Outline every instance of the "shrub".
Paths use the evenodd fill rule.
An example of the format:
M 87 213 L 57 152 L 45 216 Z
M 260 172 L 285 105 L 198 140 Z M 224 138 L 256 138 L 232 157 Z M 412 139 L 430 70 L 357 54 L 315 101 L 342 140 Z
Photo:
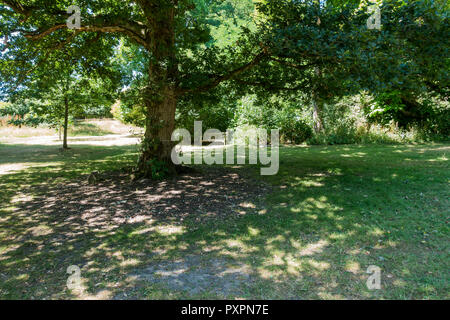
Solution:
M 303 120 L 298 106 L 291 103 L 288 103 L 274 97 L 268 101 L 258 101 L 256 97 L 252 96 L 248 96 L 241 99 L 236 110 L 233 122 L 234 127 L 252 126 L 268 130 L 275 129 L 279 129 L 282 142 L 300 144 L 311 138 L 313 133 L 311 127 Z
M 303 143 L 312 137 L 313 131 L 311 127 L 309 126 L 302 120 L 297 116 L 290 119 L 286 119 L 280 124 L 281 128 L 281 133 L 283 142 L 290 142 L 295 144 L 299 144 Z

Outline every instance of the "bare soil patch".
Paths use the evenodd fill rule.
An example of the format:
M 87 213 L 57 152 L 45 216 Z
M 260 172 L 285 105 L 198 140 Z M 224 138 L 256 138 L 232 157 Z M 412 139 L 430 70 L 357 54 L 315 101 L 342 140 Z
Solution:
M 251 267 L 243 263 L 220 258 L 198 255 L 188 255 L 183 258 L 171 261 L 161 261 L 152 263 L 146 268 L 139 272 L 136 276 L 138 280 L 152 284 L 156 284 L 166 289 L 178 292 L 186 292 L 189 296 L 193 296 L 207 293 L 219 297 L 225 298 L 231 296 L 241 296 L 257 280 L 257 276 L 253 275 Z M 124 295 L 120 295 L 115 299 L 124 299 Z

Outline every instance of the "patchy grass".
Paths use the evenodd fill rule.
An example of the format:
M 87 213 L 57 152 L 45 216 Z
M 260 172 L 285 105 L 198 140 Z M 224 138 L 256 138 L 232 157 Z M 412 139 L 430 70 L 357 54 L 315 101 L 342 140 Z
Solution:
M 136 146 L 107 147 L 77 146 L 68 152 L 61 153 L 53 146 L 0 145 L 0 165 L 23 165 L 0 176 L 0 299 L 121 298 L 175 299 L 179 298 L 328 299 L 448 299 L 449 279 L 449 188 L 450 172 L 448 164 L 449 144 L 409 146 L 362 146 L 286 147 L 281 149 L 280 174 L 272 177 L 260 177 L 257 166 L 231 169 L 242 176 L 271 186 L 271 194 L 247 202 L 241 207 L 231 207 L 228 215 L 199 221 L 199 216 L 209 214 L 196 207 L 198 213 L 179 218 L 158 214 L 180 208 L 172 208 L 170 201 L 150 203 L 139 200 L 141 196 L 158 196 L 158 188 L 168 187 L 164 182 L 150 188 L 137 184 L 102 183 L 95 192 L 104 194 L 107 201 L 100 204 L 87 197 L 84 203 L 77 198 L 84 194 L 82 175 L 95 171 L 116 170 L 133 163 L 137 154 Z M 67 290 L 67 268 L 71 265 L 81 266 L 83 292 Z M 366 288 L 367 269 L 371 264 L 381 267 L 382 289 L 373 291 Z M 155 214 L 145 210 L 135 217 L 131 213 L 138 205 L 154 207 Z M 129 212 L 131 217 L 123 222 L 112 223 L 110 217 Z M 136 190 L 129 198 L 121 200 L 123 188 Z M 62 186 L 75 185 L 65 197 L 61 197 Z M 182 195 L 206 199 L 212 195 L 205 193 Z M 221 196 L 232 196 L 233 188 L 222 191 Z M 79 213 L 67 209 L 79 204 Z M 85 217 L 88 212 L 98 212 L 97 216 Z M 185 181 L 182 189 L 193 184 Z
M 114 134 L 131 134 L 138 133 L 142 132 L 142 129 L 131 125 L 124 124 L 117 120 L 109 119 L 92 119 L 90 120 L 78 120 L 74 122 L 69 131 L 69 136 L 100 136 Z
M 69 128 L 68 133 L 69 136 L 103 136 L 107 135 L 114 134 L 114 132 L 110 131 L 106 129 L 106 130 L 99 126 L 93 123 L 81 122 L 76 122 L 74 125 Z

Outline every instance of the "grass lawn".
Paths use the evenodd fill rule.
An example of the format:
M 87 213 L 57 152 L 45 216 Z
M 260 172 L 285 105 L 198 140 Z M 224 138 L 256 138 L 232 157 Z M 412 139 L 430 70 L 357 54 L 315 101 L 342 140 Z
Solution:
M 155 199 L 155 215 L 149 220 L 129 219 L 118 223 L 85 217 L 85 205 L 101 213 L 108 210 L 125 214 L 134 208 L 126 202 L 138 201 L 146 190 L 127 182 L 109 187 L 103 183 L 97 191 L 106 197 L 110 206 L 97 206 L 74 195 L 85 183 L 85 175 L 93 171 L 116 170 L 132 164 L 137 155 L 137 146 L 77 146 L 65 153 L 59 152 L 57 146 L 31 145 L 0 145 L 0 168 L 12 167 L 0 174 L 0 299 L 122 298 L 173 299 L 181 298 L 322 299 L 449 299 L 449 291 L 449 158 L 450 144 L 408 146 L 398 145 L 303 147 L 281 147 L 279 175 L 261 178 L 257 167 L 227 168 L 253 182 L 269 186 L 270 191 L 240 206 L 230 207 L 228 215 L 201 220 L 202 207 L 197 208 L 198 213 L 180 218 L 166 218 L 164 210 L 181 210 Z M 81 267 L 83 291 L 66 289 L 67 269 L 71 264 Z M 371 264 L 381 268 L 381 290 L 369 290 L 366 285 L 367 269 Z M 64 200 L 55 199 L 58 189 L 70 183 L 73 187 Z M 133 191 L 133 196 L 122 201 L 117 194 L 123 187 Z M 68 206 L 79 205 L 79 212 L 69 214 Z M 232 189 L 221 192 L 224 197 L 232 196 Z M 156 184 L 152 190 L 166 186 L 164 181 Z M 185 189 L 190 182 L 175 181 Z M 201 199 L 205 194 L 189 195 Z

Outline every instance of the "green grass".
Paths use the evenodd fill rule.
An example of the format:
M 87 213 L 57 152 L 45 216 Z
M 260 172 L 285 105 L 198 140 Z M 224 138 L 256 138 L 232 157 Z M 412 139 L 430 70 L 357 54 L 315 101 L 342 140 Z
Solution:
M 136 147 L 96 147 L 80 146 L 61 154 L 57 147 L 9 145 L 0 145 L 0 165 L 23 163 L 32 167 L 0 176 L 0 299 L 72 298 L 77 296 L 66 289 L 66 268 L 71 264 L 84 266 L 82 274 L 88 295 L 98 297 L 108 291 L 111 297 L 125 291 L 139 298 L 159 299 L 192 298 L 222 298 L 215 292 L 197 294 L 175 291 L 153 284 L 131 282 L 130 275 L 156 260 L 182 259 L 188 255 L 199 255 L 212 259 L 225 259 L 247 265 L 256 277 L 240 295 L 226 298 L 281 299 L 449 299 L 449 188 L 450 172 L 448 162 L 450 145 L 377 146 L 286 147 L 281 149 L 280 173 L 271 177 L 260 177 L 258 167 L 236 169 L 273 186 L 273 192 L 260 202 L 255 203 L 255 210 L 249 214 L 210 221 L 203 225 L 190 218 L 177 222 L 181 229 L 176 233 L 145 232 L 149 225 L 126 224 L 110 232 L 97 232 L 93 230 L 75 237 L 76 241 L 62 242 L 57 245 L 47 243 L 46 227 L 61 233 L 75 232 L 65 220 L 49 225 L 53 218 L 40 216 L 38 212 L 16 212 L 14 199 L 19 191 L 29 196 L 37 196 L 36 186 L 44 187 L 72 180 L 92 171 L 118 169 L 134 162 L 137 154 Z M 382 269 L 382 289 L 373 291 L 366 288 L 367 269 L 372 264 Z M 34 238 L 26 237 L 31 228 L 38 228 L 43 234 Z M 155 221 L 158 226 L 167 222 Z M 155 257 L 155 251 L 163 252 Z
M 68 133 L 69 136 L 103 136 L 113 134 L 115 133 L 109 130 L 106 130 L 96 124 L 92 123 L 84 122 L 77 121 L 76 123 L 69 128 Z

